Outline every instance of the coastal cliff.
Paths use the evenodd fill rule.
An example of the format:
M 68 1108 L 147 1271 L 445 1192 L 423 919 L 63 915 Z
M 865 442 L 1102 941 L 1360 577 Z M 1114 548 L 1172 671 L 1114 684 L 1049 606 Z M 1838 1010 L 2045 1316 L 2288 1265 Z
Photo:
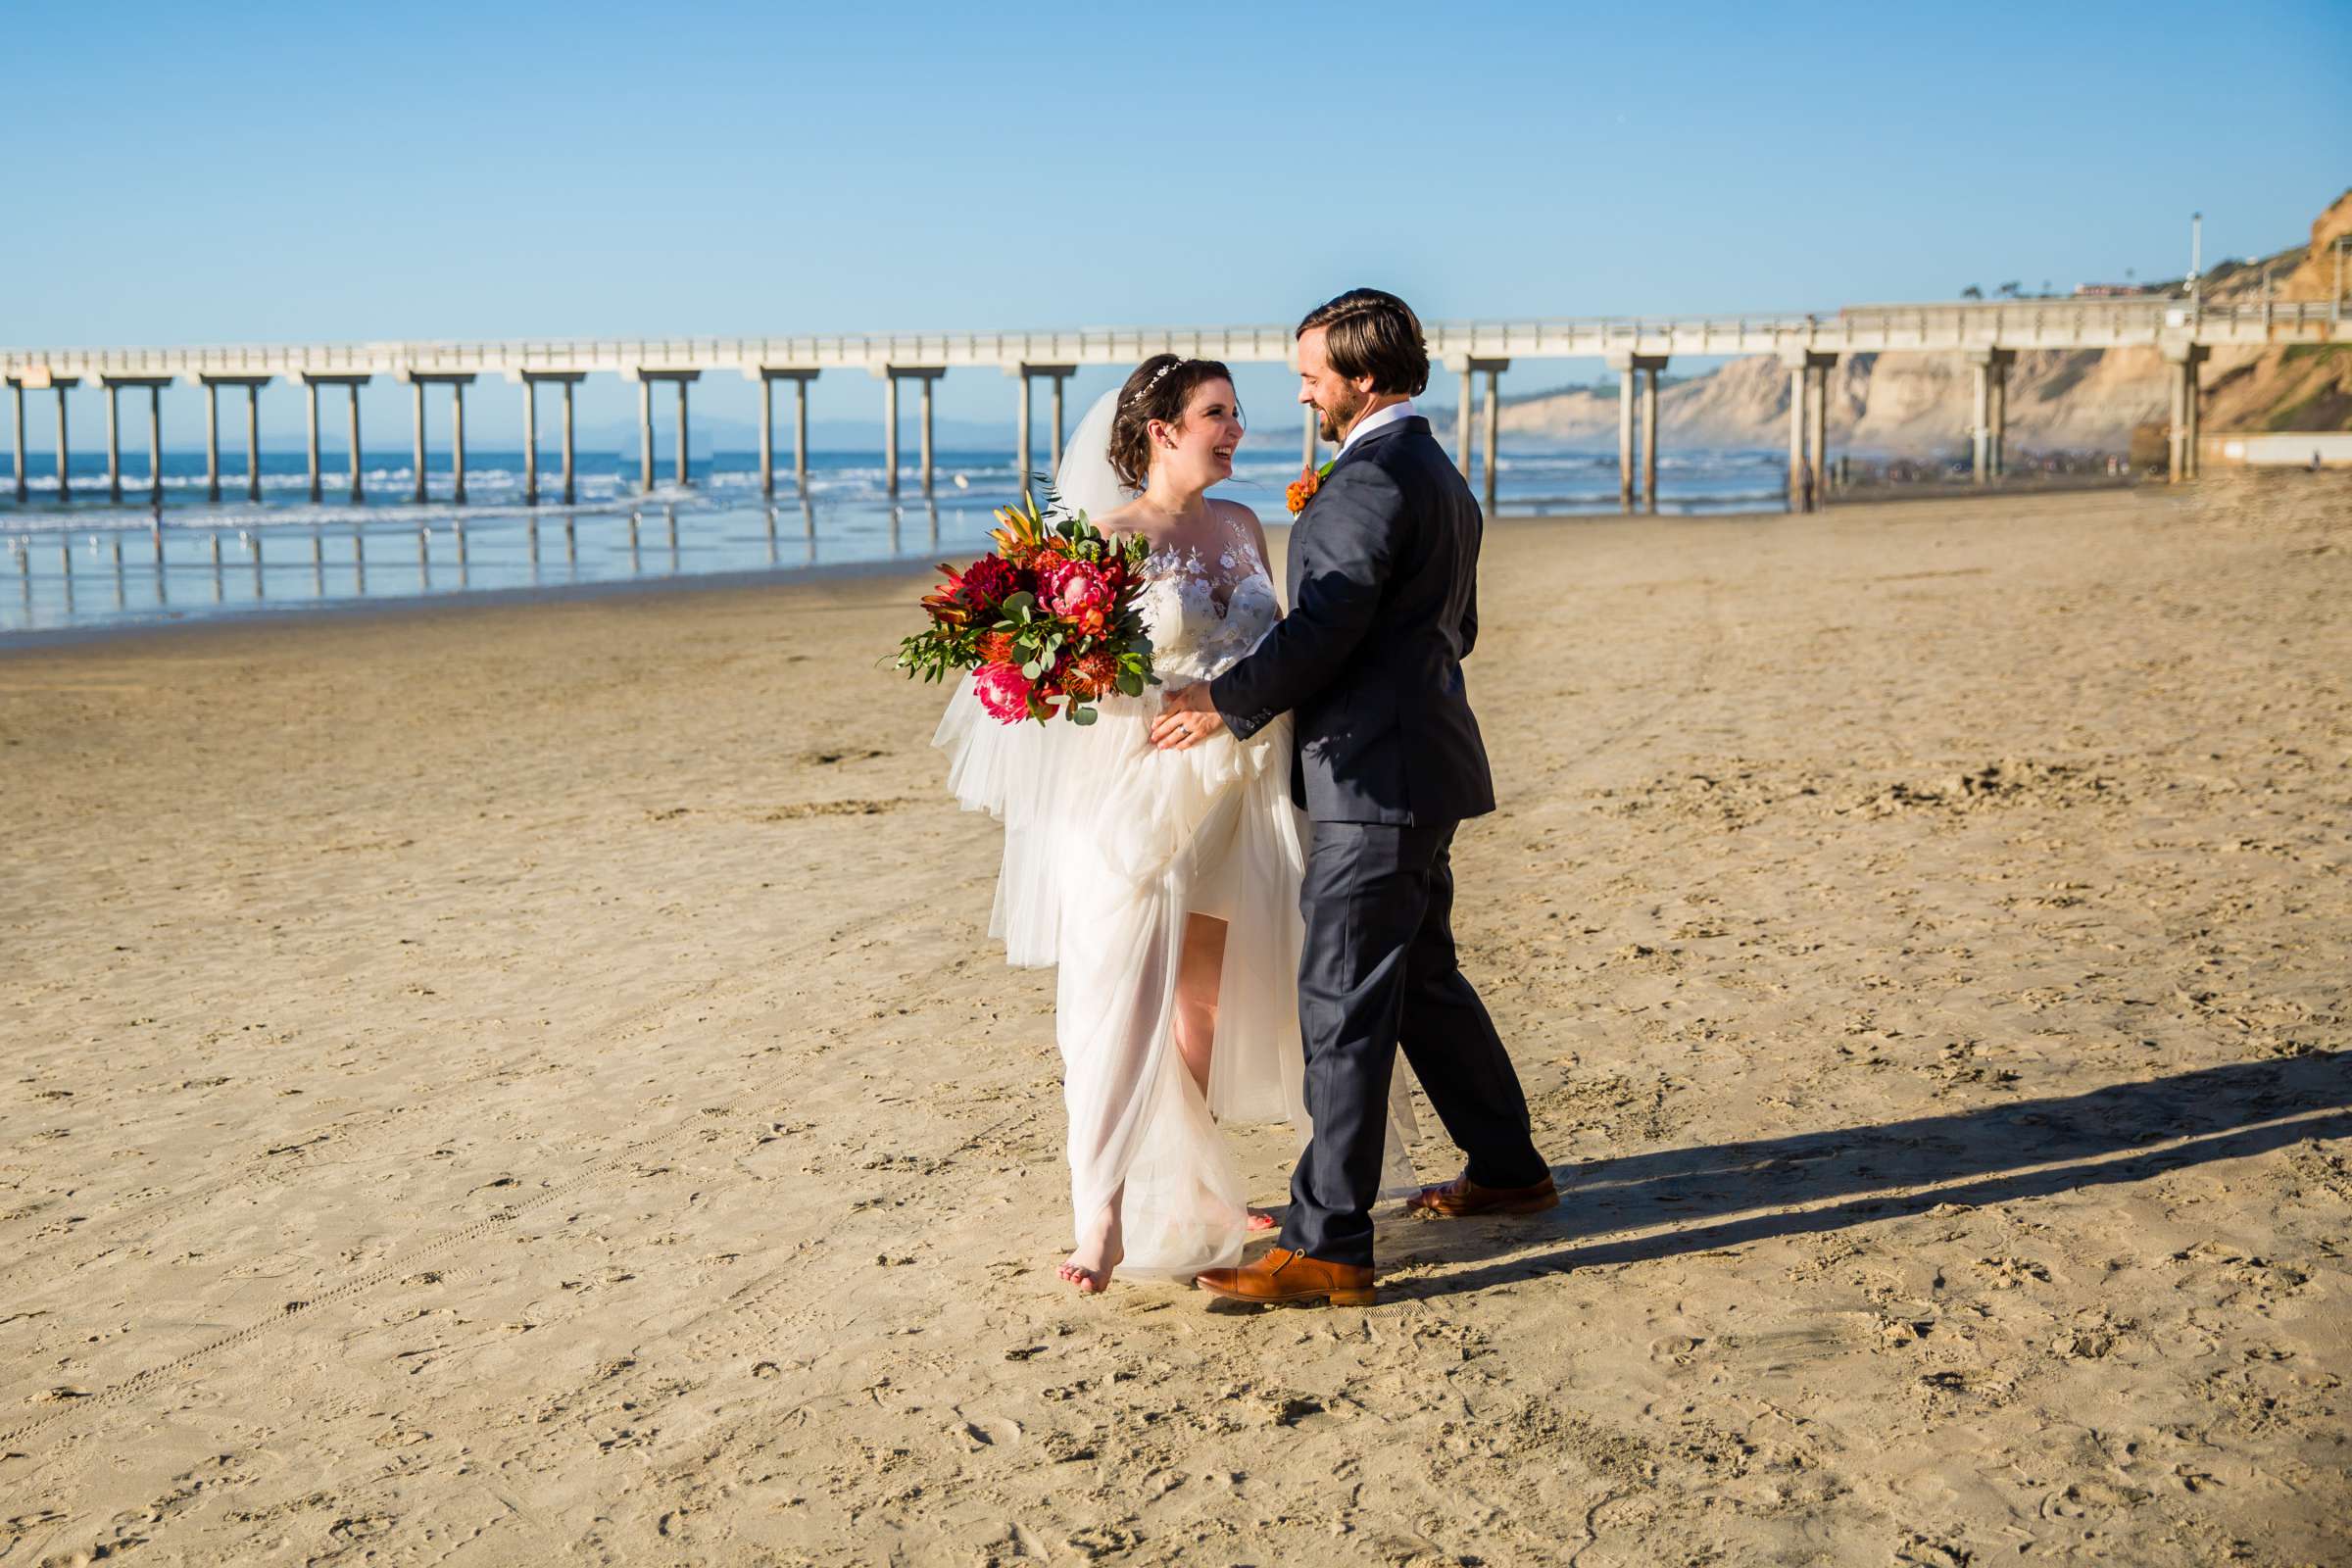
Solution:
M 2135 425 L 2167 418 L 2169 397 L 2164 362 L 2152 348 L 2020 352 L 2008 375 L 2008 439 L 2012 450 L 2123 451 Z M 1864 454 L 1930 456 L 1965 450 L 1974 395 L 1969 368 L 1951 354 L 1850 355 L 1831 378 L 1830 435 L 1837 448 Z M 2308 346 L 2216 350 L 2204 372 L 2206 429 L 2352 429 L 2352 348 Z M 1773 358 L 1751 357 L 1660 389 L 1660 428 L 1671 440 L 1716 446 L 1773 448 L 1786 441 L 1789 376 Z M 2345 192 L 2313 224 L 2310 242 L 2250 262 L 2221 264 L 2206 274 L 2203 295 L 2216 303 L 2246 303 L 2262 299 L 2267 274 L 2279 300 L 2325 301 L 2334 283 L 2333 241 L 2352 230 L 2352 191 Z M 1573 388 L 1504 403 L 1499 423 L 1507 434 L 1582 449 L 1614 446 L 1618 416 L 1614 386 Z M 2151 295 L 2176 290 L 2174 283 L 2149 285 Z

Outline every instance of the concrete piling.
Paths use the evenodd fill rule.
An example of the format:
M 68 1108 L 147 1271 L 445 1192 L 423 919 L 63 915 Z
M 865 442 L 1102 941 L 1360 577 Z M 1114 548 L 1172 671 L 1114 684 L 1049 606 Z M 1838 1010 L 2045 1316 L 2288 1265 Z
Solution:
M 536 422 L 536 381 L 526 377 L 523 381 L 523 422 L 524 501 L 526 507 L 535 507 L 538 503 L 538 444 Z M 535 549 L 535 532 L 532 543 Z
M 116 385 L 101 379 L 106 398 L 107 469 L 110 503 L 120 504 L 122 497 L 119 422 L 119 393 Z
M 671 382 L 676 389 L 677 422 L 673 460 L 673 483 L 682 489 L 691 483 L 689 387 L 702 373 L 699 368 L 657 368 L 641 367 L 632 371 L 640 386 L 640 488 L 645 491 L 652 489 L 654 468 L 652 445 L 651 389 L 654 382 Z
M 933 406 L 932 382 L 947 372 L 945 365 L 908 365 L 887 364 L 872 368 L 872 373 L 885 380 L 885 443 L 886 494 L 894 498 L 899 494 L 899 381 L 905 377 L 920 382 L 918 448 L 921 487 L 925 495 L 931 494 L 934 486 Z M 1058 412 L 1058 382 L 1055 408 Z
M 2013 350 L 1985 347 L 1965 352 L 1972 373 L 1971 473 L 1973 482 L 1982 485 L 1989 483 L 2002 473 L 2006 404 L 2005 389 L 2006 374 L 2016 356 Z
M 1604 364 L 1619 374 L 1619 489 L 1621 510 L 1632 512 L 1639 494 L 1647 511 L 1657 511 L 1656 477 L 1659 442 L 1657 423 L 1658 376 L 1668 362 L 1668 356 L 1622 350 L 1604 356 Z M 1637 427 L 1640 441 L 1639 470 L 1637 474 Z
M 308 499 L 315 504 L 320 501 L 322 490 L 320 466 L 319 414 L 317 382 L 304 378 L 306 398 L 306 439 Z
M 218 386 L 208 378 L 203 383 L 206 405 L 206 490 L 208 503 L 217 503 L 220 500 Z
M 14 499 L 21 505 L 27 501 L 27 483 L 25 454 L 24 381 L 12 375 L 8 382 L 13 394 L 13 442 Z
M 246 385 L 248 407 L 246 455 L 247 470 L 247 495 L 250 502 L 260 503 L 262 496 L 258 427 L 258 397 L 260 386 L 259 381 L 249 381 Z

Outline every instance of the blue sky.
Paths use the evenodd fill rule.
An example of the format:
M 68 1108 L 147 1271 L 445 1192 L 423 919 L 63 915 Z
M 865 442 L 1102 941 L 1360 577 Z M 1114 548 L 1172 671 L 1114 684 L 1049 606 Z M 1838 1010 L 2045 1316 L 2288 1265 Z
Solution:
M 1286 319 L 1345 285 L 1379 282 L 1435 317 L 1821 309 L 1869 300 L 1951 297 L 1964 285 L 2161 275 L 2185 267 L 2187 212 L 2203 209 L 2209 258 L 2294 244 L 2352 172 L 2352 3 L 2140 6 L 1220 6 L 1169 0 L 1150 6 L 380 6 L 129 4 L 17 8 L 9 19 L 0 338 L 18 344 L 860 330 Z M 1008 417 L 1009 383 L 978 372 L 942 383 L 943 416 Z M 879 385 L 839 375 L 817 385 L 820 418 L 879 408 Z M 1515 368 L 1521 387 L 1575 378 L 1590 366 Z M 514 423 L 507 397 L 482 399 L 485 439 Z M 615 383 L 591 396 L 591 416 L 620 414 L 630 395 Z M 750 388 L 716 392 L 725 415 L 749 416 Z M 275 429 L 298 417 L 288 396 L 271 402 Z

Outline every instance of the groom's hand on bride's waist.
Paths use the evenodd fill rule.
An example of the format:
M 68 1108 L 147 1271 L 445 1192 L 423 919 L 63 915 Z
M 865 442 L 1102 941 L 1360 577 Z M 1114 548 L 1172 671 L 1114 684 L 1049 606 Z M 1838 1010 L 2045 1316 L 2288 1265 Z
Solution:
M 1225 728 L 1224 719 L 1210 702 L 1207 682 L 1200 682 L 1170 694 L 1165 700 L 1162 712 L 1154 721 L 1150 732 L 1150 741 L 1161 750 L 1183 750 Z

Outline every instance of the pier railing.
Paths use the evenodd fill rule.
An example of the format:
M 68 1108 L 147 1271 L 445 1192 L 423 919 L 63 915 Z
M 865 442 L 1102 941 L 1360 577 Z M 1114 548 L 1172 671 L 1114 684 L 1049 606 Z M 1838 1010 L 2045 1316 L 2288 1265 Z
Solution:
M 448 373 L 633 373 L 642 369 L 736 370 L 755 377 L 762 368 L 861 368 L 884 374 L 890 367 L 993 368 L 1014 374 L 1022 365 L 1115 366 L 1163 352 L 1241 363 L 1284 363 L 1294 347 L 1288 324 L 1206 327 L 1114 327 L 1044 330 L 760 336 L 0 349 L 0 371 L 12 376 L 149 376 Z M 1589 358 L 1619 354 L 1734 356 L 1799 351 L 1833 353 L 2111 347 L 2175 343 L 2205 345 L 2352 340 L 2352 324 L 2327 303 L 2285 302 L 2198 307 L 2182 300 L 2149 299 L 1856 306 L 1831 313 L 1433 322 L 1428 329 L 1433 358 Z

